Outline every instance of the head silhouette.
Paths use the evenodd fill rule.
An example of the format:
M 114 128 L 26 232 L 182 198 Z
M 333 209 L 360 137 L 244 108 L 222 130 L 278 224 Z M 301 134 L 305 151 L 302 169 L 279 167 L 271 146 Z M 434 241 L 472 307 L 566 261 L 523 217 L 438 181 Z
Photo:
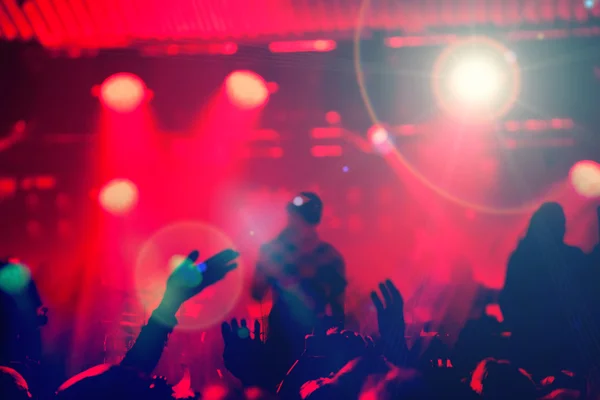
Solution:
M 322 200 L 320 198 L 317 194 L 310 192 L 302 192 L 293 198 L 293 200 L 287 205 L 288 219 L 288 225 L 294 227 L 316 227 L 321 222 L 323 206 Z
M 566 219 L 564 211 L 561 205 L 555 202 L 547 202 L 542 205 L 533 215 L 530 220 L 526 235 L 526 239 L 535 240 L 541 242 L 563 242 L 566 231 Z
M 32 397 L 29 391 L 28 385 L 25 379 L 15 370 L 11 368 L 3 366 L 0 366 L 0 393 L 6 396 L 7 399 L 18 400 L 24 400 L 29 399 Z

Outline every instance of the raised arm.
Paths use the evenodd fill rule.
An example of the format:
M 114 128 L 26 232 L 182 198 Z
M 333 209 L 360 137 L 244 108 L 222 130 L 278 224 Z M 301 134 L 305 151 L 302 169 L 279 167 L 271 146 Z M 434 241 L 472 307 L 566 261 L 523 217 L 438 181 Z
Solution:
M 175 269 L 168 279 L 165 292 L 161 303 L 153 313 L 147 325 L 143 327 L 134 345 L 127 353 L 120 366 L 132 367 L 147 374 L 151 373 L 157 365 L 169 335 L 177 323 L 175 315 L 183 303 L 196 295 L 209 286 L 221 280 L 231 271 L 237 267 L 235 260 L 239 254 L 232 250 L 225 250 L 198 265 L 196 262 L 199 256 L 198 251 L 193 251 L 180 266 Z

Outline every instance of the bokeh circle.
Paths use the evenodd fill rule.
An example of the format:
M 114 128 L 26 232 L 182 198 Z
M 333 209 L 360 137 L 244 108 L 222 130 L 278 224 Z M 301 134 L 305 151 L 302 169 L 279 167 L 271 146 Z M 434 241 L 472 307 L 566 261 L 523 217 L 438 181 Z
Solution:
M 136 260 L 135 267 L 135 282 L 138 299 L 147 309 L 152 310 L 158 305 L 165 288 L 167 279 L 178 262 L 183 259 L 192 250 L 198 250 L 200 254 L 199 261 L 204 260 L 227 248 L 234 248 L 233 242 L 226 234 L 209 224 L 197 221 L 184 221 L 171 224 L 159 230 L 148 239 L 142 246 Z M 224 280 L 204 290 L 198 295 L 184 304 L 178 315 L 179 327 L 188 330 L 203 330 L 221 323 L 228 315 L 235 306 L 243 290 L 244 275 L 242 261 L 238 260 L 238 268 L 227 275 Z

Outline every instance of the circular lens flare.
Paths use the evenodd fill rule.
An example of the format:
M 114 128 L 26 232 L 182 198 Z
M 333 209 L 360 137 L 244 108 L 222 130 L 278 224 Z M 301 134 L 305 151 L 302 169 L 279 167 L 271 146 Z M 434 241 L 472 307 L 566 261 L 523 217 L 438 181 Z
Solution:
M 135 265 L 135 283 L 138 296 L 141 302 L 147 309 L 152 310 L 158 305 L 164 292 L 166 282 L 172 272 L 185 264 L 186 254 L 195 249 L 200 252 L 199 263 L 195 267 L 196 271 L 183 271 L 190 274 L 190 282 L 198 283 L 207 266 L 200 262 L 227 248 L 234 248 L 232 241 L 223 233 L 212 226 L 201 222 L 191 221 L 185 221 L 172 224 L 160 229 L 143 244 L 137 257 Z M 225 319 L 236 304 L 243 290 L 243 268 L 242 263 L 238 261 L 239 267 L 227 275 L 223 281 L 209 287 L 196 296 L 185 303 L 181 310 L 182 316 L 178 318 L 180 327 L 189 330 L 203 329 L 211 327 Z M 178 275 L 185 278 L 186 273 Z
M 98 199 L 101 206 L 105 211 L 115 215 L 123 215 L 129 213 L 137 204 L 139 195 L 136 185 L 132 182 L 126 179 L 114 179 L 106 184 L 100 191 Z
M 146 87 L 143 81 L 135 75 L 130 73 L 117 73 L 107 78 L 102 84 L 100 90 L 100 99 L 105 106 L 114 111 L 121 113 L 128 113 L 139 107 L 146 95 Z
M 501 215 L 510 215 L 534 212 L 542 202 L 554 199 L 556 194 L 562 192 L 565 185 L 561 185 L 548 195 L 524 205 L 513 207 L 501 207 L 471 202 L 451 193 L 438 185 L 425 175 L 414 165 L 397 149 L 392 145 L 392 150 L 386 159 L 394 170 L 401 168 L 408 171 L 426 187 L 436 194 L 457 205 L 482 213 Z M 367 81 L 365 72 L 363 68 L 361 54 L 362 33 L 365 26 L 369 8 L 371 4 L 371 0 L 362 0 L 358 14 L 358 18 L 353 40 L 354 50 L 354 65 L 360 93 L 371 120 L 375 124 L 383 123 L 378 116 L 367 89 Z M 486 43 L 500 53 L 510 69 L 505 86 L 511 85 L 507 93 L 511 95 L 507 97 L 503 108 L 495 110 L 495 117 L 500 116 L 507 112 L 515 102 L 520 90 L 520 71 L 516 63 L 517 58 L 503 46 L 497 42 L 487 38 L 475 37 L 472 41 Z M 442 82 L 440 75 L 441 67 L 448 61 L 451 45 L 436 63 L 434 74 L 434 88 L 437 99 L 443 109 L 453 112 L 452 101 L 448 99 L 441 96 Z M 352 143 L 367 151 L 368 146 L 359 140 L 351 140 Z M 469 45 L 463 41 L 462 46 Z M 488 117 L 494 116 L 488 112 Z M 449 103 L 443 102 L 447 99 Z

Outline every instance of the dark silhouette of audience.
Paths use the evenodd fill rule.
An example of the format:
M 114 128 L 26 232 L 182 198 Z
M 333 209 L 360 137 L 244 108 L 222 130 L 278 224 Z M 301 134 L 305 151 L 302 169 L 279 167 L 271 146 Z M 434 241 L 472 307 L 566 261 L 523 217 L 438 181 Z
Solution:
M 405 338 L 404 299 L 394 283 L 388 279 L 370 294 L 377 313 L 378 330 L 370 337 L 343 329 L 345 280 L 342 258 L 333 248 L 319 240 L 313 229 L 320 220 L 322 203 L 308 192 L 289 205 L 290 225 L 276 240 L 263 248 L 253 289 L 256 298 L 263 298 L 269 290 L 274 292 L 274 305 L 264 334 L 261 323 L 235 319 L 222 325 L 224 366 L 239 380 L 239 386 L 223 383 L 202 388 L 199 394 L 188 398 L 217 399 L 463 399 L 519 400 L 540 399 L 600 399 L 600 379 L 596 330 L 598 323 L 595 255 L 586 255 L 579 249 L 565 244 L 566 219 L 560 204 L 545 203 L 532 216 L 527 231 L 508 261 L 505 285 L 498 298 L 505 322 L 493 319 L 467 305 L 460 326 L 452 326 L 455 339 L 449 347 L 441 331 L 428 338 L 421 337 L 410 346 Z M 198 262 L 199 254 L 194 250 L 168 278 L 163 298 L 121 363 L 94 367 L 69 379 L 54 393 L 31 392 L 27 380 L 6 361 L 0 369 L 0 399 L 15 400 L 34 398 L 79 399 L 168 399 L 185 397 L 163 378 L 152 375 L 171 333 L 177 324 L 176 314 L 182 304 L 221 280 L 236 268 L 237 252 L 226 250 L 202 262 Z M 468 284 L 469 289 L 460 294 L 460 284 L 451 290 L 448 298 L 467 295 L 475 299 L 479 289 L 468 271 L 463 268 L 453 279 Z M 2 314 L 4 327 L 9 326 L 10 319 L 19 317 L 19 308 Z M 4 293 L 3 308 L 13 304 L 7 300 L 18 293 Z M 220 285 L 215 290 L 227 290 Z
M 257 300 L 262 300 L 270 290 L 273 297 L 273 304 L 266 329 L 266 346 L 271 350 L 270 358 L 273 363 L 271 374 L 278 377 L 278 382 L 304 350 L 304 338 L 316 328 L 323 330 L 332 327 L 343 327 L 345 318 L 344 299 L 346 284 L 344 259 L 334 247 L 320 239 L 316 229 L 322 218 L 323 204 L 318 195 L 310 192 L 301 192 L 287 206 L 288 222 L 286 228 L 271 242 L 262 246 L 252 289 L 253 297 Z
M 500 304 L 507 328 L 510 332 L 513 352 L 511 359 L 535 374 L 552 374 L 563 369 L 577 370 L 583 366 L 585 355 L 585 342 L 589 339 L 586 332 L 593 324 L 589 321 L 587 310 L 589 297 L 586 278 L 589 274 L 588 258 L 580 249 L 563 243 L 566 230 L 566 218 L 562 207 L 556 203 L 545 203 L 533 214 L 526 233 L 509 259 L 504 288 L 500 296 Z

